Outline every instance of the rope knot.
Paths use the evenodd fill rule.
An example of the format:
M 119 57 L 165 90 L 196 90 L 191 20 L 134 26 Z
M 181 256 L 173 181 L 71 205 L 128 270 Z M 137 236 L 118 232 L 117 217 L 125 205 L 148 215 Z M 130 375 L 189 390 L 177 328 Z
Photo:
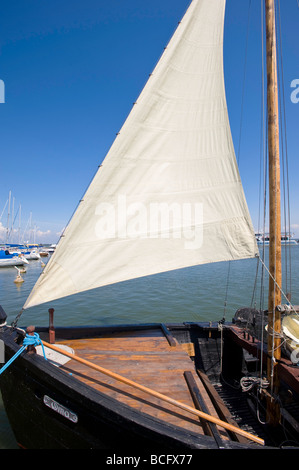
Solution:
M 17 358 L 27 347 L 29 351 L 30 349 L 31 348 L 35 348 L 35 346 L 41 345 L 43 351 L 44 359 L 47 360 L 44 348 L 44 346 L 37 333 L 31 332 L 27 333 L 23 341 L 23 345 L 17 352 L 0 370 L 0 375 L 10 366 L 13 361 L 17 359 Z
M 47 360 L 44 348 L 44 346 L 40 338 L 38 333 L 34 332 L 35 328 L 34 326 L 28 326 L 26 330 L 26 335 L 23 341 L 23 347 L 26 348 L 28 353 L 36 353 L 36 351 L 35 347 L 39 345 L 43 346 L 42 347 L 43 353 L 45 360 Z
M 23 346 L 27 347 L 30 346 L 37 346 L 42 343 L 41 341 L 38 333 L 27 333 L 23 341 Z

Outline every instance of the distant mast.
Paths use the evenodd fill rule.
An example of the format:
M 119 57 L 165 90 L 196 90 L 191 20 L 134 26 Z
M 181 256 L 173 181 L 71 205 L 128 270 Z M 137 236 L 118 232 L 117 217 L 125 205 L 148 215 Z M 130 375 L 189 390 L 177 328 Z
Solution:
M 279 122 L 278 99 L 277 61 L 276 46 L 275 7 L 275 0 L 265 0 L 266 12 L 266 34 L 267 56 L 267 95 L 268 117 L 268 141 L 269 163 L 269 228 L 270 234 L 269 257 L 269 268 L 270 272 L 268 306 L 268 379 L 271 385 L 271 390 L 274 396 L 278 394 L 279 383 L 276 360 L 281 358 L 280 337 L 275 333 L 280 334 L 281 328 L 281 321 L 280 314 L 276 308 L 281 302 L 281 294 L 280 290 L 282 278 L 281 269 L 281 219 L 280 196 L 280 164 L 279 141 Z M 273 425 L 279 424 L 280 416 L 279 408 L 273 397 L 269 399 L 267 410 L 269 423 Z
M 9 240 L 9 231 L 10 215 L 11 198 L 11 191 L 9 191 L 8 206 L 7 220 L 6 235 L 6 244 L 8 244 Z

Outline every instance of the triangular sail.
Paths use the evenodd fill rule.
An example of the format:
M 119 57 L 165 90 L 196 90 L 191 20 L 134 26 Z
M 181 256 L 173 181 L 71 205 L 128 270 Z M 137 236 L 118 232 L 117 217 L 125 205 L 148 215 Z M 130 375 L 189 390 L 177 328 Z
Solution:
M 227 112 L 223 71 L 223 35 L 225 8 L 225 0 L 194 0 L 190 6 L 97 173 L 59 243 L 55 253 L 37 282 L 24 307 L 25 308 L 90 289 L 139 277 L 205 263 L 253 257 L 258 253 L 255 238 L 236 162 Z

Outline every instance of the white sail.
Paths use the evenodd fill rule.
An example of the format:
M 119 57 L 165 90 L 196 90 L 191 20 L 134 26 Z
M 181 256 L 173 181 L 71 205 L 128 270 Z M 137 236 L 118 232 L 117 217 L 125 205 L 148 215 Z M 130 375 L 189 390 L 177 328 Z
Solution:
M 55 253 L 37 282 L 24 307 L 25 308 L 90 289 L 139 277 L 205 263 L 254 257 L 258 252 L 254 234 L 236 162 L 227 112 L 223 70 L 223 35 L 225 8 L 225 0 L 194 0 L 191 4 L 98 171 L 59 243 Z

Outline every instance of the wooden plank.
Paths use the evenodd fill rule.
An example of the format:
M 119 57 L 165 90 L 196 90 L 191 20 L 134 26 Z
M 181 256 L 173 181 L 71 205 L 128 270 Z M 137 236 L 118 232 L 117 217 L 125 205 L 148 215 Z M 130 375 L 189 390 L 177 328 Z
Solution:
M 176 347 L 178 344 L 177 340 L 175 339 L 171 333 L 170 333 L 165 324 L 162 323 L 161 326 L 161 328 L 168 342 L 171 347 Z
M 225 405 L 221 398 L 215 389 L 210 382 L 206 375 L 203 371 L 197 370 L 197 372 L 205 387 L 213 403 L 218 414 L 221 419 L 238 428 L 238 425 L 232 417 L 229 411 Z M 241 443 L 248 443 L 248 439 L 238 434 L 233 432 L 229 432 L 233 440 L 235 440 Z
M 181 345 L 180 345 L 184 351 L 186 351 L 190 357 L 194 357 L 195 355 L 195 351 L 194 344 L 192 343 L 181 343 Z
M 184 374 L 188 387 L 194 403 L 195 407 L 205 413 L 209 413 L 206 405 L 204 399 L 201 394 L 194 379 L 192 372 L 188 371 L 185 371 Z M 210 423 L 203 420 L 201 422 L 205 434 L 212 436 L 215 440 L 219 448 L 223 448 L 226 446 L 224 441 L 222 439 L 220 433 L 217 428 L 217 427 L 214 423 Z
M 157 336 L 157 332 L 155 330 L 152 335 L 148 330 L 147 335 L 143 337 L 138 337 L 136 334 L 140 332 L 134 332 L 134 335 L 128 337 L 124 337 L 117 333 L 110 337 L 88 338 L 80 340 L 68 340 L 68 342 L 72 343 L 74 349 L 91 349 L 100 350 L 98 349 L 107 350 L 112 350 L 116 351 L 118 350 L 141 351 L 170 351 L 169 345 L 164 336 L 160 332 L 160 336 Z

